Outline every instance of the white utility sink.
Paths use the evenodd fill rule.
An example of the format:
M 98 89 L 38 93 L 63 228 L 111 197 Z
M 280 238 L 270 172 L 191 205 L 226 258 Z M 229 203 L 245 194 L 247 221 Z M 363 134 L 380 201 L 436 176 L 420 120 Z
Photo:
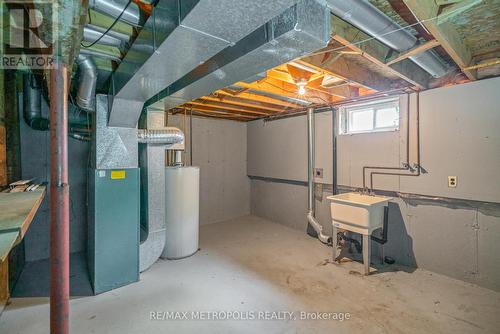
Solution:
M 352 192 L 327 197 L 331 202 L 331 216 L 334 227 L 340 228 L 363 234 L 370 235 L 374 230 L 382 227 L 384 218 L 384 208 L 392 198 L 383 196 L 368 195 Z
M 362 234 L 363 238 L 363 261 L 366 275 L 370 274 L 371 246 L 371 235 L 374 230 L 383 227 L 384 219 L 384 211 L 389 202 L 392 198 L 383 196 L 377 196 L 352 192 L 327 197 L 331 202 L 331 215 L 332 219 L 334 240 L 333 251 L 333 261 L 340 261 L 336 242 L 337 228 L 338 228 Z M 383 260 L 383 247 L 381 249 L 382 258 Z

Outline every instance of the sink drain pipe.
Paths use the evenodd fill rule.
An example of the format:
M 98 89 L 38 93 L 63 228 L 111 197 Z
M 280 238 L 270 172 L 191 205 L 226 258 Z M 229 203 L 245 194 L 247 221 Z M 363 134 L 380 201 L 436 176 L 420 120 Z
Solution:
M 307 232 L 310 236 L 319 238 L 318 239 L 323 243 L 330 245 L 332 244 L 332 237 L 324 234 L 322 225 L 317 220 L 315 217 L 315 206 L 314 183 L 315 148 L 315 133 L 314 110 L 313 108 L 308 108 L 307 113 L 307 125 L 308 147 L 308 208 L 307 217 L 308 223 Z

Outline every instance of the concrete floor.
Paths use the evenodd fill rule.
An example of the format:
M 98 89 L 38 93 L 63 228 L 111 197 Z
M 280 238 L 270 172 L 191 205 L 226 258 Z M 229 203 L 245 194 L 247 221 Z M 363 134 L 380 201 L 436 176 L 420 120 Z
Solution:
M 71 321 L 72 333 L 233 333 L 490 333 L 497 333 L 500 326 L 500 293 L 482 288 L 426 271 L 388 266 L 368 277 L 361 276 L 362 265 L 358 263 L 331 264 L 327 262 L 331 249 L 300 232 L 253 216 L 249 216 L 230 221 L 201 227 L 201 251 L 192 257 L 176 261 L 160 261 L 142 275 L 138 283 L 94 297 L 74 297 L 71 302 Z M 49 324 L 48 298 L 13 298 L 0 318 L 1 333 L 47 333 Z M 249 316 L 260 317 L 259 312 L 291 311 L 298 320 L 218 320 L 151 320 L 151 312 L 186 311 L 240 311 Z M 342 321 L 328 320 L 299 320 L 302 312 L 348 312 L 351 319 Z

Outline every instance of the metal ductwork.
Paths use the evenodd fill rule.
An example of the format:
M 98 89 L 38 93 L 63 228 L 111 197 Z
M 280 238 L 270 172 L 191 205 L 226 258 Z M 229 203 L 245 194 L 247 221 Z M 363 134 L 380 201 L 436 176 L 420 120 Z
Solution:
M 184 150 L 184 134 L 180 129 L 172 127 L 165 127 L 165 113 L 162 111 L 152 110 L 148 110 L 146 114 L 144 126 L 148 129 L 138 129 L 139 148 L 139 159 L 141 179 L 141 219 L 140 228 L 139 267 L 140 272 L 149 268 L 154 262 L 158 260 L 165 246 L 166 213 L 165 200 L 165 164 L 166 150 Z
M 120 20 L 134 26 L 141 26 L 142 20 L 141 11 L 137 4 L 131 1 L 125 0 L 89 0 L 89 7 L 96 11 L 110 16 L 115 18 L 121 15 Z
M 330 14 L 327 7 L 315 0 L 301 0 L 295 5 L 256 30 L 233 46 L 227 48 L 177 81 L 152 100 L 147 102 L 147 105 L 160 100 L 159 105 L 171 108 L 206 95 L 212 92 L 240 81 L 309 53 L 325 47 L 329 41 L 330 23 Z
M 161 129 L 137 129 L 138 138 L 138 142 L 147 144 L 168 145 L 176 144 L 184 142 L 184 133 L 180 129 L 173 127 L 169 127 Z
M 417 45 L 418 39 L 397 23 L 393 21 L 386 15 L 366 0 L 352 0 L 348 1 L 342 0 L 326 0 L 333 14 L 348 22 L 393 49 L 399 52 L 407 51 Z M 446 74 L 449 70 L 448 66 L 439 58 L 434 51 L 429 50 L 408 58 L 434 77 L 440 77 Z
M 85 25 L 83 32 L 83 39 L 85 43 L 90 45 L 98 40 L 97 44 L 116 47 L 122 50 L 130 38 L 130 37 L 124 34 L 116 32 L 111 30 L 107 32 L 105 28 L 102 28 L 98 26 L 90 25 Z
M 145 102 L 224 49 L 235 44 L 244 37 L 295 4 L 298 0 L 217 0 L 201 0 L 183 1 L 159 0 L 150 16 L 122 62 L 113 75 L 110 95 L 114 95 L 108 123 L 112 126 L 127 127 L 135 127 Z
M 79 67 L 79 74 L 80 78 L 76 100 L 77 105 L 83 109 L 89 111 L 95 111 L 95 97 L 97 81 L 98 77 L 97 73 L 97 69 L 93 61 L 90 57 L 86 55 L 80 54 L 77 59 L 77 63 Z
M 80 54 L 83 55 L 97 57 L 102 59 L 107 60 L 113 61 L 119 63 L 121 62 L 121 58 L 118 57 L 114 55 L 92 49 L 81 48 L 80 50 Z

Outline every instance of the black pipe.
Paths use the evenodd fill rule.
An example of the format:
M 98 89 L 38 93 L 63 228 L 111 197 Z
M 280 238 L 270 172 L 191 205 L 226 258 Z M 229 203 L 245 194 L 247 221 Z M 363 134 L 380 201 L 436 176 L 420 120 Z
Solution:
M 42 131 L 48 131 L 50 126 L 50 119 L 42 116 L 42 92 L 41 79 L 36 77 L 33 73 L 23 75 L 23 118 L 28 126 L 35 130 Z M 89 123 L 86 112 L 80 110 L 72 104 L 68 104 L 69 113 L 68 120 L 70 131 L 72 133 L 74 129 L 89 129 Z
M 373 235 L 371 235 L 371 240 L 383 245 L 384 244 L 387 242 L 388 226 L 388 206 L 385 206 L 384 209 L 384 216 L 383 225 L 382 238 L 379 238 Z
M 338 108 L 331 107 L 332 117 L 332 146 L 333 150 L 332 155 L 332 195 L 336 195 L 337 193 L 337 128 L 338 130 L 337 123 L 337 114 Z
M 25 74 L 23 78 L 23 117 L 25 121 L 32 129 L 41 131 L 45 131 L 49 130 L 49 126 L 50 122 L 47 118 L 42 117 L 42 108 L 41 85 L 33 74 Z

